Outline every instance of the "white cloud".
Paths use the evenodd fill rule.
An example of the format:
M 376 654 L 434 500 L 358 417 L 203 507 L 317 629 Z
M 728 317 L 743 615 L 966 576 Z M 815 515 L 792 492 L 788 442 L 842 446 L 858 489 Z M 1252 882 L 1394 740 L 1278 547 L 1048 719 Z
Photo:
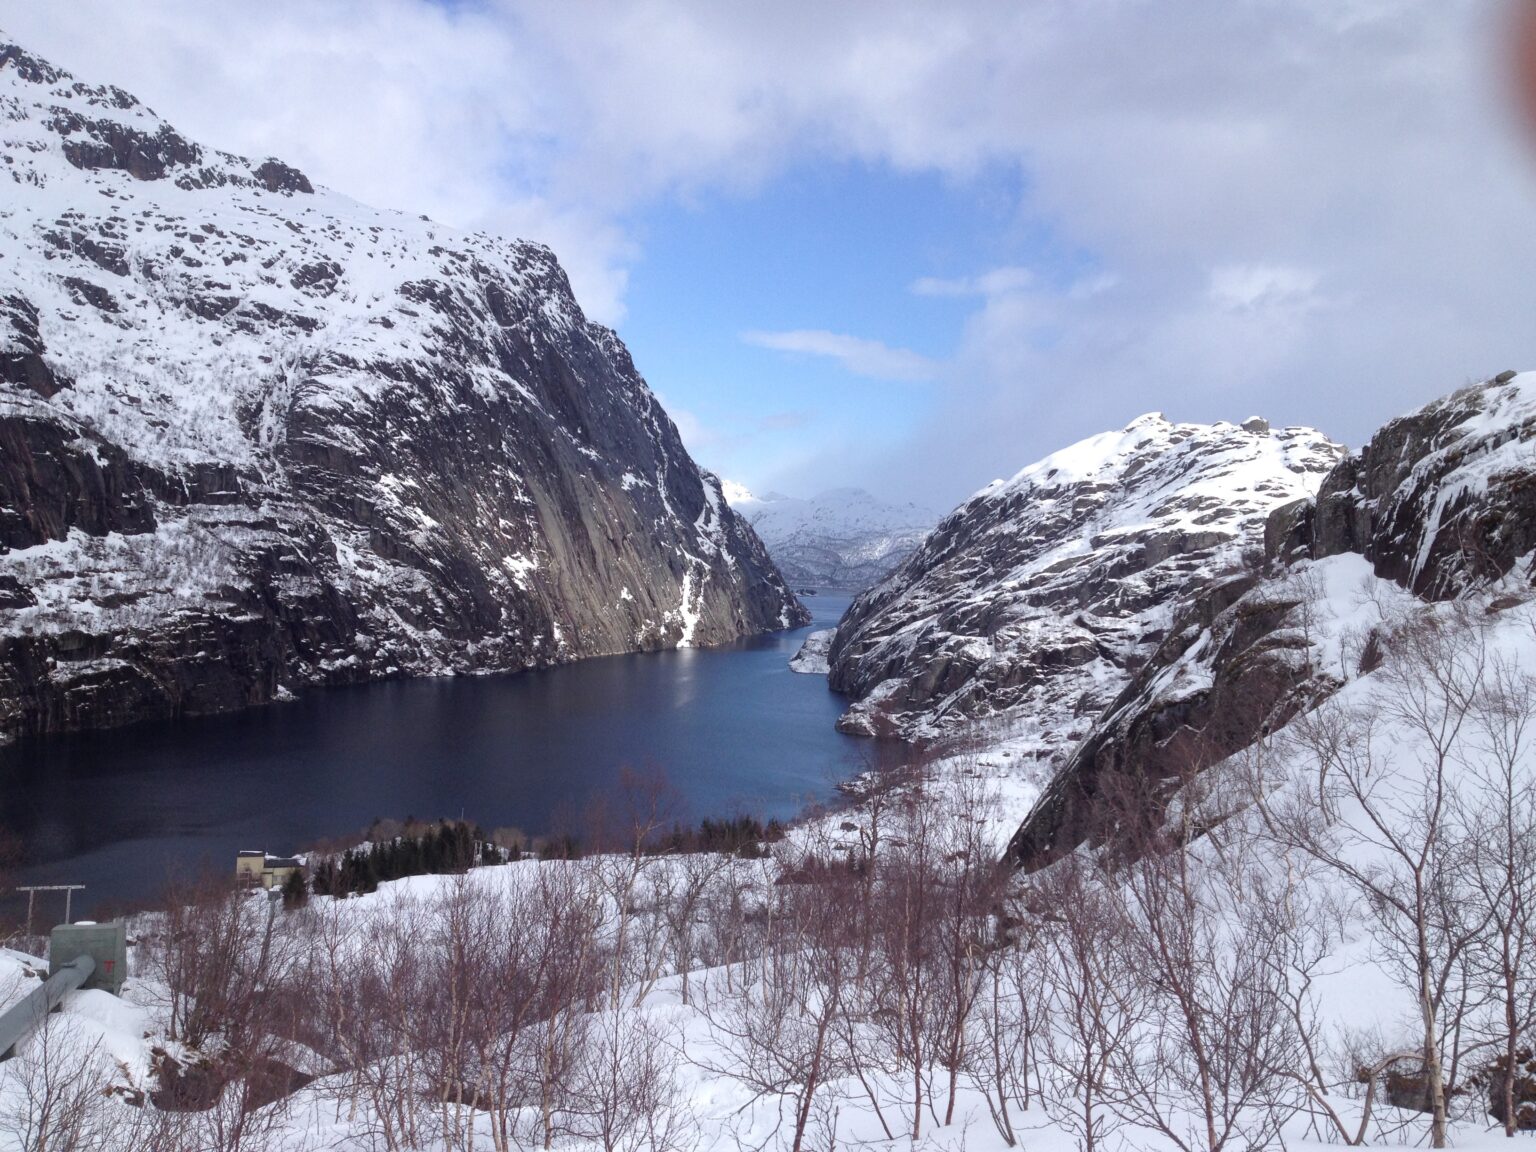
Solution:
M 742 334 L 743 341 L 755 346 L 793 354 L 803 354 L 831 358 L 852 374 L 878 380 L 902 382 L 920 382 L 934 380 L 942 368 L 937 362 L 908 349 L 894 348 L 877 341 L 821 330 L 794 330 L 777 332 L 751 331 Z
M 196 137 L 247 152 L 276 152 L 351 195 L 460 224 L 528 232 L 555 244 L 591 314 L 610 323 L 622 318 L 627 271 L 642 254 L 633 224 L 654 201 L 724 188 L 747 193 L 794 164 L 855 160 L 960 181 L 996 165 L 1019 172 L 1025 189 L 1012 236 L 1048 234 L 1056 251 L 1085 254 L 1093 273 L 1071 284 L 1003 264 L 971 277 L 918 279 L 914 292 L 975 301 L 951 366 L 830 332 L 812 333 L 799 350 L 838 358 L 852 370 L 911 379 L 941 373 L 947 388 L 917 442 L 890 453 L 890 482 L 937 481 L 960 493 L 1070 439 L 1152 408 L 1198 420 L 1260 412 L 1357 440 L 1384 418 L 1480 374 L 1535 363 L 1536 180 L 1503 111 L 1498 18 L 1514 0 L 1196 0 L 1168 6 L 1137 0 L 984 0 L 956 6 L 905 0 L 786 0 L 774 5 L 719 4 L 718 0 L 485 0 L 448 7 L 416 0 L 12 0 L 6 28 L 67 68 L 125 84 Z
M 1210 273 L 1209 298 L 1219 308 L 1236 312 L 1273 308 L 1305 308 L 1319 303 L 1317 293 L 1320 277 L 1316 272 L 1300 268 L 1261 264 L 1223 265 Z
M 997 296 L 1026 290 L 1036 285 L 1036 278 L 1031 269 L 1006 265 L 972 277 L 953 279 L 926 277 L 915 280 L 909 289 L 918 296 L 948 297 Z

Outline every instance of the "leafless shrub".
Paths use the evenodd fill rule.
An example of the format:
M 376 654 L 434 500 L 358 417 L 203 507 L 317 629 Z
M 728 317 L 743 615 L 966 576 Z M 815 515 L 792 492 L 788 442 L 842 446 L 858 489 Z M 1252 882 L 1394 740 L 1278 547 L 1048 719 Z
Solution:
M 1111 1060 L 1120 1080 L 1119 1109 L 1129 1118 L 1156 1130 L 1184 1152 L 1220 1152 L 1238 1135 L 1249 1148 L 1265 1147 L 1294 1108 L 1285 1099 L 1303 1055 L 1286 1006 L 1284 938 L 1271 917 L 1248 901 L 1234 899 L 1221 874 L 1190 851 L 1171 846 L 1165 851 L 1146 852 L 1121 877 L 1132 972 L 1142 985 L 1146 1027 Z
M 118 1071 L 99 1046 L 67 1031 L 67 1021 L 54 1017 L 37 1030 L 5 1068 L 12 1088 L 0 1094 L 0 1131 L 29 1152 L 119 1152 L 126 1148 L 156 1146 L 142 1143 L 147 1137 L 169 1130 L 169 1125 L 151 1111 L 135 1107 L 110 1090 Z
M 1485 919 L 1466 902 L 1466 879 L 1475 872 L 1470 843 L 1456 815 L 1462 807 L 1463 762 L 1490 671 L 1484 629 L 1463 609 L 1399 620 L 1383 642 L 1388 657 L 1376 676 L 1380 688 L 1369 707 L 1335 699 L 1295 722 L 1281 752 L 1294 767 L 1288 785 L 1274 792 L 1257 789 L 1254 797 L 1268 836 L 1282 849 L 1309 855 L 1359 894 L 1384 958 L 1417 1003 L 1421 1028 L 1421 1057 L 1434 1148 L 1446 1146 L 1449 1078 L 1454 1076 L 1461 1024 L 1471 1005 L 1464 994 L 1466 966 Z M 1396 743 L 1393 732 L 1407 734 L 1408 744 Z
M 1043 1088 L 1053 1118 L 1075 1136 L 1085 1152 L 1096 1152 L 1122 1124 L 1121 1116 L 1110 1106 L 1124 1094 L 1116 1075 L 1123 1056 L 1149 1013 L 1141 981 L 1131 965 L 1129 926 L 1107 877 L 1085 856 L 1073 853 L 1033 880 L 1028 898 L 1039 923 L 1035 930 L 1042 977 L 1042 1008 L 1050 1017 L 1044 1036 Z
M 709 1066 L 711 1071 L 736 1078 L 759 1097 L 772 1097 L 790 1111 L 785 1124 L 793 1152 L 803 1147 L 828 1084 L 847 1072 L 845 1050 L 839 1047 L 839 1025 L 849 1018 L 844 994 L 856 978 L 857 947 L 851 948 L 867 914 L 858 880 L 847 867 L 833 867 L 811 882 L 779 887 L 773 894 L 767 944 L 757 978 L 732 986 L 719 981 L 699 1001 L 717 1039 L 733 1057 L 727 1064 Z
M 573 1135 L 593 1141 L 609 1152 L 668 1152 L 687 1147 L 696 1125 L 677 1084 L 678 1046 L 648 1010 L 638 1007 L 606 1014 L 590 1023 L 572 1071 L 569 1129 Z
M 1536 731 L 1536 679 L 1508 659 L 1491 660 L 1474 712 L 1474 749 L 1456 797 L 1458 827 L 1470 848 L 1471 860 L 1464 897 L 1483 926 L 1466 953 L 1466 983 L 1473 991 L 1472 998 L 1488 1006 L 1485 1016 L 1472 1020 L 1469 1032 L 1474 1048 L 1491 1052 L 1489 1105 L 1511 1137 L 1516 1131 L 1519 1113 L 1517 1097 L 1522 1052 L 1536 1026 L 1536 777 L 1530 769 Z

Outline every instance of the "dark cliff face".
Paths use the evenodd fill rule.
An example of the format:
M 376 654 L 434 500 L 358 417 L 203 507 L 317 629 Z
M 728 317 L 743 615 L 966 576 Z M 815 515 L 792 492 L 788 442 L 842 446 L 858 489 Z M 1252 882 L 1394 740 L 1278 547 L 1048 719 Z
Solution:
M 728 509 L 716 479 L 698 469 L 614 333 L 585 320 L 553 255 L 540 245 L 469 235 L 365 207 L 324 190 L 276 159 L 254 163 L 189 142 L 123 91 L 85 85 L 14 46 L 0 46 L 0 188 L 0 529 L 0 735 L 102 725 L 265 702 L 311 684 L 407 674 L 515 669 L 613 652 L 715 642 L 807 621 L 749 527 Z
M 1443 599 L 1506 574 L 1536 546 L 1536 472 L 1531 463 L 1536 432 L 1536 405 L 1531 400 L 1532 380 L 1508 371 L 1485 383 L 1463 389 L 1384 425 L 1358 454 L 1347 459 L 1326 480 L 1316 499 L 1310 531 L 1310 553 L 1315 559 L 1353 551 L 1367 557 L 1378 574 L 1427 599 Z
M 1046 865 L 1085 841 L 1137 835 L 1156 826 L 1166 805 L 1182 783 L 1319 702 L 1342 683 L 1316 660 L 1298 616 L 1307 594 L 1304 588 L 1247 574 L 1213 582 L 1187 604 L 1170 633 L 1073 750 L 1065 764 L 1051 779 L 1007 848 L 1008 859 L 1030 870 Z
M 1448 599 L 1510 580 L 1529 585 L 1532 573 L 1520 569 L 1536 547 L 1536 376 L 1507 374 L 1460 391 L 1383 426 L 1363 449 L 1339 462 L 1324 480 L 1316 498 L 1276 509 L 1265 528 L 1266 567 L 1241 579 L 1214 584 L 1186 612 L 1053 779 L 1009 846 L 1009 858 L 1021 867 L 1037 868 L 1124 820 L 1127 809 L 1153 824 L 1180 781 L 1239 751 L 1338 690 L 1349 676 L 1368 670 L 1373 647 L 1368 638 L 1348 660 L 1320 658 L 1318 615 L 1343 598 L 1319 583 L 1341 571 L 1389 582 L 1406 598 Z

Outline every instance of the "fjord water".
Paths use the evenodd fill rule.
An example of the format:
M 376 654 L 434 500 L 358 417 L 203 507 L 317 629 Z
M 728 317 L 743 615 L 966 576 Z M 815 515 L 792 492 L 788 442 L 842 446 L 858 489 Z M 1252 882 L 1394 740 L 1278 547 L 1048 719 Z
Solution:
M 856 770 L 859 743 L 834 731 L 840 704 L 820 676 L 795 675 L 786 665 L 810 630 L 832 626 L 848 603 L 844 597 L 805 597 L 815 619 L 809 628 L 743 640 L 729 647 L 602 658 L 553 669 L 498 676 L 413 680 L 313 691 L 297 701 L 241 713 L 30 741 L 0 753 L 0 824 L 23 843 L 17 883 L 85 883 L 85 910 L 152 899 L 174 869 L 184 875 L 202 868 L 231 872 L 236 851 L 251 848 L 286 854 L 322 838 L 362 831 L 374 818 L 465 816 L 488 829 L 509 824 L 535 835 L 558 829 L 581 830 L 585 806 L 614 789 L 622 768 L 661 769 L 681 797 L 687 819 L 744 812 L 788 818 Z

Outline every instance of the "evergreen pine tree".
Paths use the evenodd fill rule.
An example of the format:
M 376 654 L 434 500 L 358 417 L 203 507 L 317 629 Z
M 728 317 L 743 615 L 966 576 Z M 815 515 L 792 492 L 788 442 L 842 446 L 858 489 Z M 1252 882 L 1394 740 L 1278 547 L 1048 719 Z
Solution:
M 303 907 L 308 903 L 309 892 L 301 870 L 295 870 L 289 874 L 281 888 L 281 892 L 284 909 L 290 911 Z

